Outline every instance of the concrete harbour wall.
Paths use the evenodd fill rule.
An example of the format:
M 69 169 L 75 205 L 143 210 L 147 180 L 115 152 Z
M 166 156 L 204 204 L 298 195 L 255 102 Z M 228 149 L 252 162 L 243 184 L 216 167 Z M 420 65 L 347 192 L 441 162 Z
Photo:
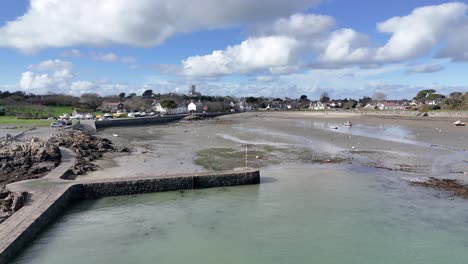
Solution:
M 246 170 L 221 173 L 212 173 L 185 175 L 177 175 L 161 178 L 149 177 L 95 181 L 79 182 L 67 184 L 61 184 L 52 189 L 48 192 L 38 196 L 33 204 L 24 207 L 2 224 L 0 231 L 0 264 L 6 264 L 16 256 L 26 247 L 31 243 L 35 237 L 58 217 L 62 214 L 71 203 L 84 199 L 91 199 L 109 196 L 129 195 L 147 193 L 206 188 L 241 185 L 260 184 L 260 172 L 257 170 Z

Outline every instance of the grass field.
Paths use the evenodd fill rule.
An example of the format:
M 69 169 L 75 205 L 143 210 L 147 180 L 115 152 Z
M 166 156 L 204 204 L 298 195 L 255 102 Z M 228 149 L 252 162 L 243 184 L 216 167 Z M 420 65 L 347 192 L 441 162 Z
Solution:
M 55 107 L 49 107 L 47 108 L 48 112 L 50 112 L 53 116 L 57 118 L 59 116 L 64 114 L 62 113 L 66 113 L 70 115 L 73 112 L 74 108 L 69 106 L 57 106 Z
M 0 125 L 6 125 L 25 126 L 46 126 L 50 125 L 51 121 L 50 120 L 46 120 L 26 119 L 17 119 L 16 117 L 8 116 L 0 116 Z

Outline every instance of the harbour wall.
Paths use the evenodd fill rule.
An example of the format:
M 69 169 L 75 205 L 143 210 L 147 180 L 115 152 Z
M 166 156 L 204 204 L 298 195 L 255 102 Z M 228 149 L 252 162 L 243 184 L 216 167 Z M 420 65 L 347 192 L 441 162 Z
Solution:
M 170 115 L 162 116 L 146 117 L 128 118 L 108 119 L 110 120 L 95 121 L 95 127 L 96 129 L 112 127 L 131 126 L 138 126 L 159 124 L 163 124 L 178 121 L 189 115 L 185 114 L 180 115 Z M 192 115 L 207 118 L 211 118 L 225 115 L 234 114 L 230 112 L 215 112 L 211 113 L 196 113 Z
M 6 264 L 16 256 L 26 247 L 31 243 L 35 237 L 58 217 L 62 214 L 71 203 L 85 199 L 92 199 L 110 196 L 131 195 L 136 194 L 171 191 L 242 185 L 260 184 L 260 172 L 257 170 L 245 170 L 243 171 L 238 171 L 219 173 L 212 173 L 170 176 L 162 178 L 148 177 L 138 178 L 116 179 L 101 181 L 96 181 L 80 182 L 68 184 L 63 184 L 36 198 L 35 204 L 24 207 L 2 224 L 3 229 L 0 233 L 0 264 Z

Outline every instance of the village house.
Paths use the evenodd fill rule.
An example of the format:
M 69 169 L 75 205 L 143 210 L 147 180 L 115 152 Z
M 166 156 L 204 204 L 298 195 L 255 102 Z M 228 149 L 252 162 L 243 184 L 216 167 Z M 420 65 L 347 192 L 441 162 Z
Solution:
M 125 106 L 122 102 L 116 102 L 118 103 L 110 102 L 103 102 L 99 109 L 104 112 L 116 112 L 120 110 L 124 110 Z
M 319 101 L 315 102 L 310 102 L 309 109 L 310 110 L 314 110 L 318 111 L 327 109 L 326 108 L 326 105 Z
M 187 108 L 188 112 L 192 113 L 197 111 L 197 107 L 195 103 L 194 104 L 193 100 L 188 104 Z

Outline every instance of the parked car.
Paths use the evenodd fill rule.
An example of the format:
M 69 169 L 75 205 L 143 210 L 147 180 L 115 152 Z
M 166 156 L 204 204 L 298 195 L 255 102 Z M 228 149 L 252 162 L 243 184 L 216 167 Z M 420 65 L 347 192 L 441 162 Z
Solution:
M 76 115 L 69 118 L 72 119 L 79 120 L 83 119 L 83 115 L 79 114 Z
M 118 112 L 113 114 L 113 118 L 122 118 L 126 117 L 126 114 L 121 112 Z
M 54 122 L 50 124 L 50 127 L 55 127 L 55 128 L 59 127 L 63 127 L 63 124 L 60 122 Z

